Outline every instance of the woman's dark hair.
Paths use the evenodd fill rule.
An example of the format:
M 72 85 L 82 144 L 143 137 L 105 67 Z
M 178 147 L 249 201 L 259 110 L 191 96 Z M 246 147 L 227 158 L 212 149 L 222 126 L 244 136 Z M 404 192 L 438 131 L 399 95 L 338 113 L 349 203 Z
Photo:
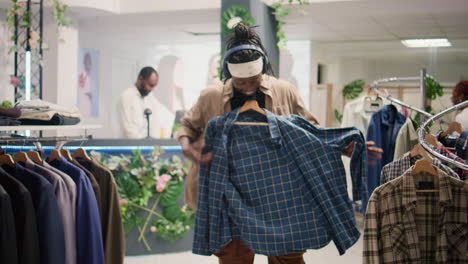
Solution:
M 142 79 L 146 80 L 153 74 L 151 73 L 155 73 L 158 78 L 159 76 L 158 72 L 152 67 L 148 66 L 143 68 L 142 68 L 138 76 L 144 78 Z
M 466 81 L 460 81 L 455 87 L 459 94 L 463 95 L 463 101 L 464 101 L 468 100 L 468 80 L 464 80 Z
M 266 50 L 263 45 L 259 36 L 253 29 L 253 28 L 246 25 L 241 22 L 234 27 L 233 32 L 229 39 L 226 42 L 227 51 L 228 50 L 234 47 L 244 44 L 249 44 L 254 45 L 261 49 L 268 58 Z M 248 62 L 256 60 L 262 56 L 260 52 L 253 50 L 240 50 L 230 55 L 227 61 L 231 63 L 241 63 Z M 265 65 L 266 72 L 271 75 L 273 75 L 273 71 L 270 64 Z

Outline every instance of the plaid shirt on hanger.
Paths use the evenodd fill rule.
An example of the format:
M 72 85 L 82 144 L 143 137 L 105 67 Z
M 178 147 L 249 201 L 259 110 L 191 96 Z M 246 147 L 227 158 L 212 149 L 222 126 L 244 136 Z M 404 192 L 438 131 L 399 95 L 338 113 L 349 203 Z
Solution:
M 356 200 L 366 195 L 365 182 L 366 178 L 365 169 L 367 158 L 364 140 L 361 132 L 355 128 L 333 129 L 320 129 L 298 116 L 283 117 L 275 116 L 267 110 L 268 126 L 242 126 L 232 125 L 236 121 L 245 121 L 245 114 L 240 116 L 236 110 L 211 120 L 208 125 L 205 137 L 207 150 L 214 152 L 212 163 L 201 166 L 193 253 L 210 256 L 233 239 L 240 239 L 252 250 L 256 253 L 274 256 L 301 252 L 311 248 L 321 248 L 333 240 L 341 255 L 358 240 L 359 234 L 347 191 L 345 171 L 341 159 L 341 151 L 354 140 L 355 146 L 352 159 L 353 195 Z
M 368 205 L 364 229 L 364 236 L 363 263 L 382 264 L 390 263 L 395 264 L 401 263 L 422 264 L 457 264 L 468 263 L 467 233 L 468 219 L 468 183 L 450 177 L 438 168 L 438 193 L 416 193 L 415 181 L 410 168 L 403 175 L 379 187 L 373 192 Z M 432 175 L 419 174 L 415 177 L 429 177 L 433 179 Z
M 381 185 L 386 183 L 403 175 L 403 173 L 407 170 L 413 165 L 414 165 L 417 160 L 422 157 L 419 156 L 415 157 L 410 157 L 410 152 L 406 152 L 401 158 L 390 163 L 384 166 L 381 173 L 380 181 Z M 457 173 L 456 173 L 449 167 L 441 163 L 442 162 L 434 157 L 432 164 L 439 168 L 450 176 L 460 180 L 460 178 Z
M 447 157 L 455 160 L 462 163 L 466 163 L 466 161 L 462 159 L 458 156 L 453 153 L 445 147 L 443 146 L 439 146 L 436 151 L 437 152 Z M 465 170 L 444 162 L 444 163 L 456 172 L 459 176 L 461 180 L 468 181 L 468 170 Z

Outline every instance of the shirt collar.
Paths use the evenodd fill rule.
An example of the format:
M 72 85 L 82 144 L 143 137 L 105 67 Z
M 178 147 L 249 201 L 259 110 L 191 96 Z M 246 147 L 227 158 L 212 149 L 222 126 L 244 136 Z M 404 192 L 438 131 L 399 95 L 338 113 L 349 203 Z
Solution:
M 410 167 L 403 175 L 402 198 L 402 205 L 408 210 L 413 210 L 416 206 L 417 200 L 416 189 L 414 180 L 413 176 L 411 172 L 414 167 Z M 446 206 L 451 204 L 452 198 L 452 194 L 450 188 L 450 183 L 447 175 L 438 168 L 436 168 L 438 175 L 437 175 L 439 182 L 438 186 L 439 192 L 439 202 L 441 206 Z
M 382 109 L 382 115 L 381 113 L 382 120 L 382 124 L 388 126 L 390 126 L 396 122 L 397 118 L 398 111 L 394 105 L 390 104 L 391 105 L 385 105 Z
M 271 138 L 279 142 L 281 136 L 277 121 L 274 114 L 269 111 L 265 109 L 263 110 L 265 110 L 269 128 Z M 229 134 L 230 130 L 239 117 L 239 108 L 236 109 L 228 113 L 225 120 L 224 121 L 224 125 L 222 135 L 223 133 L 223 137 L 227 138 L 228 133 Z

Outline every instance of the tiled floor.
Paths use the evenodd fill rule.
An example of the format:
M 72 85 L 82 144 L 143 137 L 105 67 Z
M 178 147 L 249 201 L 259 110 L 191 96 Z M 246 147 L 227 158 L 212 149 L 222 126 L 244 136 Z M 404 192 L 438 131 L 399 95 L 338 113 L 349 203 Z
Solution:
M 339 256 L 338 252 L 333 242 L 321 249 L 317 250 L 309 250 L 304 256 L 306 264 L 344 264 L 342 263 L 351 264 L 358 264 L 362 263 L 362 241 L 361 239 L 342 256 Z M 188 251 L 178 253 L 129 257 L 125 258 L 125 264 L 217 264 L 218 262 L 216 257 L 212 256 L 210 257 L 195 255 Z M 267 264 L 267 260 L 265 256 L 257 255 L 254 264 Z

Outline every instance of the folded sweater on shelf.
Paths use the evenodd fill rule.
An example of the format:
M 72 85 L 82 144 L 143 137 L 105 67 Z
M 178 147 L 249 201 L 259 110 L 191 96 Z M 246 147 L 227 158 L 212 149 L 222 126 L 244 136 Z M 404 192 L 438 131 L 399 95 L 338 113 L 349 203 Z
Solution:
M 38 112 L 49 111 L 53 111 L 57 112 L 61 114 L 67 113 L 72 114 L 79 114 L 79 111 L 77 107 L 63 106 L 64 105 L 55 104 L 45 101 L 37 99 L 33 100 L 27 101 L 21 101 L 16 104 L 16 107 L 22 109 L 36 110 Z

